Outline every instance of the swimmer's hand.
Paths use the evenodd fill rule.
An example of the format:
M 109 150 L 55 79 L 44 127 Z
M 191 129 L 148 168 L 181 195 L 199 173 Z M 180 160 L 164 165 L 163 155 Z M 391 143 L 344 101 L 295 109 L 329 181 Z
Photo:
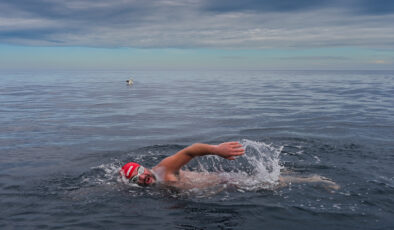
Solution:
M 243 155 L 245 152 L 245 150 L 242 145 L 238 142 L 226 142 L 215 146 L 214 149 L 214 154 L 229 160 L 235 160 L 235 157 Z

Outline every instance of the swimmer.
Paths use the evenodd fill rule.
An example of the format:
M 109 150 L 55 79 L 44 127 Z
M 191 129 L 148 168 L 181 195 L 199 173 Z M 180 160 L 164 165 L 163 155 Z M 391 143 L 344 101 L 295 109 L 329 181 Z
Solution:
M 198 143 L 192 145 L 181 150 L 175 154 L 164 159 L 157 165 L 151 169 L 146 168 L 135 162 L 130 162 L 124 165 L 120 171 L 121 174 L 128 182 L 137 184 L 141 186 L 151 186 L 159 182 L 163 184 L 183 189 L 202 188 L 213 186 L 223 183 L 226 183 L 225 179 L 214 173 L 200 172 L 194 172 L 181 170 L 182 167 L 188 163 L 195 157 L 210 155 L 216 155 L 228 160 L 234 160 L 239 156 L 245 155 L 245 150 L 239 142 L 227 142 L 217 145 L 213 145 Z M 340 187 L 338 185 L 327 178 L 316 175 L 309 177 L 279 176 L 278 187 L 282 187 L 292 183 L 302 183 L 306 182 L 311 183 L 320 183 L 324 184 L 330 189 L 336 190 Z
M 124 177 L 132 183 L 135 183 L 141 186 L 149 186 L 155 184 L 158 180 L 162 183 L 176 186 L 184 182 L 191 175 L 180 169 L 195 157 L 207 155 L 216 155 L 229 160 L 235 160 L 235 158 L 244 154 L 245 150 L 239 142 L 226 142 L 218 145 L 213 145 L 197 143 L 181 150 L 175 154 L 164 159 L 157 165 L 151 169 L 148 169 L 134 162 L 129 162 L 123 166 L 120 172 Z

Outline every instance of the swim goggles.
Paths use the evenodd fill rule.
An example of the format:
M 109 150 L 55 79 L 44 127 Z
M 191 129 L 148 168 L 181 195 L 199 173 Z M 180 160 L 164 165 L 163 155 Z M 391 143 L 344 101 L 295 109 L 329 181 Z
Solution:
M 139 176 L 143 174 L 145 170 L 143 166 L 139 166 L 137 175 L 136 175 L 130 179 L 131 182 L 136 183 L 138 182 Z

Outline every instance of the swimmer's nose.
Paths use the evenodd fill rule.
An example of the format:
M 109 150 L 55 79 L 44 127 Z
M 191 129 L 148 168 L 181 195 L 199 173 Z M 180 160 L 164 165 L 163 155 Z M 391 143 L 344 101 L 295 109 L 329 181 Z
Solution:
M 143 174 L 139 176 L 139 182 L 143 183 L 146 177 L 146 176 L 147 175 Z

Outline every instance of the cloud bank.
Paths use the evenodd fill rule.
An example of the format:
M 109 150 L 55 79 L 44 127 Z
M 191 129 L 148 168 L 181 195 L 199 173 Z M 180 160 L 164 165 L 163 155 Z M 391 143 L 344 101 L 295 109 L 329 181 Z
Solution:
M 0 43 L 30 46 L 74 46 L 97 47 L 170 48 L 195 48 L 258 49 L 273 48 L 277 49 L 352 46 L 386 49 L 394 47 L 394 28 L 391 23 L 394 19 L 394 1 L 384 0 L 371 0 L 323 1 L 303 0 L 299 1 L 287 0 L 280 1 L 256 0 L 231 1 L 223 0 L 163 0 L 159 1 L 115 0 L 111 1 L 97 0 L 15 0 L 11 1 L 0 0 Z

